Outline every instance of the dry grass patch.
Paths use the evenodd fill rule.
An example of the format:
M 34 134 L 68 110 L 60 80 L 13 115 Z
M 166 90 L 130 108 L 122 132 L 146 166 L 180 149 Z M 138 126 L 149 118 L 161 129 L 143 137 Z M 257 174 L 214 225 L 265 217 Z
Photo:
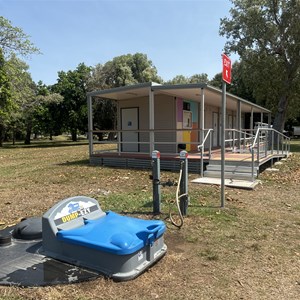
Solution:
M 299 299 L 300 291 L 300 223 L 299 219 L 300 207 L 300 196 L 299 176 L 300 156 L 297 152 L 280 167 L 279 173 L 269 173 L 265 172 L 260 175 L 262 182 L 253 192 L 235 189 L 226 189 L 226 209 L 219 210 L 220 192 L 218 187 L 189 184 L 191 201 L 183 228 L 179 230 L 166 221 L 168 229 L 165 236 L 168 247 L 168 254 L 152 268 L 133 281 L 117 283 L 106 279 L 100 278 L 94 281 L 69 285 L 27 289 L 12 287 L 0 287 L 0 299 L 239 299 Z M 22 217 L 41 215 L 55 203 L 64 198 L 77 195 L 86 195 L 98 199 L 103 209 L 145 218 L 152 218 L 152 205 L 151 200 L 152 186 L 149 177 L 150 171 L 127 170 L 114 168 L 94 167 L 88 164 L 88 145 L 54 146 L 49 147 L 9 148 L 0 149 L 0 226 L 4 227 L 17 222 Z M 175 196 L 175 188 L 163 188 L 162 219 L 166 219 L 168 214 L 167 201 Z M 162 172 L 163 177 L 177 180 L 178 174 L 166 172 Z M 190 175 L 191 180 L 197 175 Z

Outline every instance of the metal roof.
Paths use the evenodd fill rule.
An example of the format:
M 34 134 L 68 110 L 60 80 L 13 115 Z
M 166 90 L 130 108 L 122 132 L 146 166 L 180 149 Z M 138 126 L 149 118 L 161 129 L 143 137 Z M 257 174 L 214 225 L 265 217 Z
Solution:
M 203 89 L 205 97 L 205 104 L 220 107 L 222 106 L 222 91 L 219 89 L 203 83 L 186 84 L 166 85 L 150 82 L 103 90 L 98 90 L 88 93 L 87 96 L 97 97 L 119 101 L 148 96 L 150 89 L 154 92 L 154 95 L 163 94 L 175 97 L 180 97 L 186 100 L 192 100 L 197 102 L 201 102 L 201 94 Z M 237 102 L 241 101 L 241 108 L 242 112 L 251 112 L 251 108 L 253 108 L 253 112 L 259 112 L 270 113 L 270 110 L 232 94 L 226 92 L 226 105 L 228 110 L 237 110 Z

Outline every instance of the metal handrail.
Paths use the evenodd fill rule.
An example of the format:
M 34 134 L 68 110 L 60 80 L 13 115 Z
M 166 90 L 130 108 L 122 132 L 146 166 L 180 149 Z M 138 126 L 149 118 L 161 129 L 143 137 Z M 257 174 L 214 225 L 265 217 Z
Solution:
M 204 138 L 202 142 L 203 143 L 197 146 L 199 152 L 200 150 L 201 154 L 201 169 L 200 173 L 201 177 L 203 177 L 204 165 L 203 153 L 206 141 L 208 141 L 207 140 L 209 136 L 209 160 L 211 157 L 211 145 L 212 143 L 211 138 L 211 134 L 214 130 L 213 129 L 209 129 Z
M 285 152 L 287 156 L 290 151 L 290 138 L 282 133 L 278 131 L 273 128 L 258 128 L 254 138 L 254 140 L 252 144 L 249 148 L 252 156 L 252 181 L 254 181 L 254 175 L 255 149 L 257 146 L 257 150 L 256 161 L 259 166 L 260 158 L 260 154 L 261 140 L 259 139 L 264 139 L 264 148 L 265 146 L 264 152 L 264 156 L 265 158 L 268 154 L 268 148 L 270 145 L 270 150 L 272 155 L 274 152 L 274 134 L 277 134 L 277 153 L 279 156 L 280 140 L 280 136 L 283 141 L 281 143 L 282 156 L 284 153 L 284 149 L 285 147 Z M 271 132 L 271 143 L 269 143 L 267 135 L 261 135 L 261 132 Z
M 238 141 L 239 143 L 239 150 L 241 150 L 241 141 L 243 144 L 244 148 L 246 148 L 246 144 L 247 140 L 249 140 L 253 141 L 253 139 L 254 135 L 246 132 L 246 130 L 229 129 L 225 129 L 225 131 L 229 132 L 233 132 L 232 137 L 233 138 L 225 139 L 225 143 L 232 142 L 232 146 L 231 148 L 233 152 L 235 148 L 235 142 Z M 236 133 L 240 135 L 237 139 L 236 137 Z M 239 137 L 242 136 L 244 137 Z
M 144 140 L 136 141 L 133 142 L 129 141 L 122 141 L 121 139 L 122 133 L 133 132 L 141 134 L 148 134 L 150 138 L 150 134 L 153 133 L 162 133 L 162 132 L 166 133 L 171 132 L 169 133 L 186 132 L 196 132 L 200 133 L 201 131 L 205 132 L 211 129 L 195 129 L 189 128 L 187 129 L 153 129 L 121 130 L 93 130 L 88 133 L 93 136 L 99 134 L 105 134 L 109 135 L 112 134 L 116 137 L 112 140 L 107 139 L 99 141 L 92 139 L 91 140 L 92 145 L 97 144 L 116 144 L 120 145 L 124 143 L 127 144 L 151 145 L 151 141 L 149 137 Z M 192 145 L 198 145 L 199 141 L 194 142 L 190 141 L 183 141 L 181 142 L 176 140 L 174 141 L 166 141 L 161 140 L 153 142 L 156 144 L 167 145 L 177 145 L 181 143 Z M 151 155 L 152 151 L 148 152 L 138 152 L 141 154 L 147 154 L 147 153 Z M 94 147 L 91 147 L 91 153 L 94 153 Z M 120 147 L 118 146 L 119 151 L 117 152 L 121 153 Z M 165 153 L 168 154 L 174 154 L 175 152 L 171 153 Z M 123 150 L 122 153 L 126 153 Z

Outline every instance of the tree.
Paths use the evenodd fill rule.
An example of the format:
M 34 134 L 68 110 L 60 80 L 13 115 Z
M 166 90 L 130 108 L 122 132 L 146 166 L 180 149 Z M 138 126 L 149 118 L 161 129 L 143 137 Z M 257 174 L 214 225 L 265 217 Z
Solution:
M 63 97 L 59 94 L 50 92 L 50 87 L 48 87 L 40 81 L 39 81 L 36 87 L 36 103 L 35 108 L 33 112 L 33 118 L 34 122 L 33 123 L 34 133 L 49 134 L 49 139 L 52 140 L 54 135 L 61 133 L 61 116 L 59 104 L 63 102 Z
M 9 120 L 9 114 L 12 108 L 11 93 L 11 89 L 5 66 L 5 63 L 1 48 L 0 49 L 0 147 L 2 147 L 4 136 L 5 129 L 6 125 Z
M 232 66 L 232 77 L 231 84 L 227 86 L 227 92 L 231 93 L 237 96 L 245 99 L 254 103 L 256 102 L 255 98 L 253 96 L 253 91 L 252 86 L 248 84 L 247 78 L 247 74 L 246 72 L 244 63 L 242 61 L 240 62 L 234 62 Z M 217 73 L 212 80 L 209 81 L 209 84 L 217 88 L 222 89 L 222 73 Z
M 23 56 L 33 53 L 40 53 L 39 49 L 34 46 L 32 42 L 29 41 L 29 36 L 25 34 L 21 28 L 12 26 L 11 22 L 0 15 L 0 48 L 2 48 L 3 54 L 5 56 L 9 56 L 12 54 L 19 54 Z
M 32 113 L 34 109 L 35 101 L 35 85 L 28 70 L 29 68 L 27 64 L 21 60 L 14 54 L 12 54 L 6 64 L 7 73 L 11 87 L 11 91 L 13 102 L 13 109 L 10 110 L 10 120 L 6 128 L 12 130 L 13 139 L 14 141 L 14 135 L 16 130 L 23 130 L 26 132 L 26 136 L 25 143 L 28 144 L 30 143 L 30 137 L 31 133 L 33 116 Z
M 153 81 L 159 83 L 163 80 L 158 76 L 156 68 L 148 58 L 146 54 L 138 53 L 132 54 L 122 55 L 114 58 L 103 65 L 99 64 L 92 68 L 90 77 L 88 83 L 88 88 L 90 91 L 98 89 L 105 89 L 127 85 Z M 94 103 L 93 112 L 94 110 L 94 124 L 97 129 L 106 130 L 110 130 L 115 128 L 116 120 L 116 106 L 114 102 L 103 99 L 98 99 Z M 101 135 L 99 135 L 99 139 L 102 139 Z
M 29 41 L 29 36 L 25 34 L 21 28 L 12 26 L 11 22 L 0 15 L 0 100 L 0 146 L 2 146 L 2 142 L 5 134 L 9 128 L 13 128 L 13 131 L 20 117 L 22 105 L 31 97 L 31 90 L 27 84 L 31 85 L 32 81 L 28 71 L 27 65 L 16 57 L 17 54 L 25 56 L 33 53 L 37 53 L 40 51 Z
M 251 84 L 253 88 L 253 95 L 259 102 L 267 106 L 275 112 L 274 128 L 283 132 L 285 122 L 288 114 L 288 107 L 300 107 L 294 104 L 299 103 L 300 57 L 300 1 L 296 0 L 232 0 L 234 7 L 230 10 L 231 18 L 225 18 L 221 20 L 220 30 L 220 34 L 227 37 L 228 40 L 225 47 L 225 51 L 238 53 L 241 58 L 248 75 L 247 80 L 249 85 Z
M 59 104 L 62 121 L 61 122 L 65 129 L 71 131 L 72 141 L 77 141 L 77 137 L 78 131 L 85 132 L 87 131 L 87 106 L 86 101 L 87 85 L 89 81 L 90 74 L 91 68 L 87 66 L 83 63 L 80 63 L 74 71 L 67 71 L 69 72 L 60 71 L 58 74 L 58 82 L 52 86 L 52 92 L 60 94 L 63 98 L 63 101 Z
M 132 55 L 133 54 L 122 55 L 114 58 L 106 63 L 103 67 L 98 64 L 98 73 L 101 68 L 101 78 L 104 79 L 104 82 L 96 82 L 97 85 L 105 86 L 105 88 L 110 88 L 123 86 L 131 84 L 153 81 L 159 83 L 163 80 L 157 75 L 157 71 L 151 60 L 148 60 L 147 55 L 141 53 L 137 53 Z
M 208 81 L 208 76 L 206 73 L 203 73 L 199 74 L 195 74 L 190 77 L 187 77 L 183 75 L 177 75 L 172 79 L 164 83 L 169 84 L 180 84 L 197 83 L 207 83 Z

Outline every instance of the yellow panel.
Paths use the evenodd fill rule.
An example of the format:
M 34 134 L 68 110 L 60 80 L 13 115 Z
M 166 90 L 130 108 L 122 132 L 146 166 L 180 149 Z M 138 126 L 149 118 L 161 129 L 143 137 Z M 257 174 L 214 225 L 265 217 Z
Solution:
M 186 142 L 191 142 L 191 135 L 190 131 L 184 131 L 183 134 L 183 141 Z M 190 151 L 191 147 L 190 143 L 189 145 L 188 143 L 186 146 L 186 151 Z

